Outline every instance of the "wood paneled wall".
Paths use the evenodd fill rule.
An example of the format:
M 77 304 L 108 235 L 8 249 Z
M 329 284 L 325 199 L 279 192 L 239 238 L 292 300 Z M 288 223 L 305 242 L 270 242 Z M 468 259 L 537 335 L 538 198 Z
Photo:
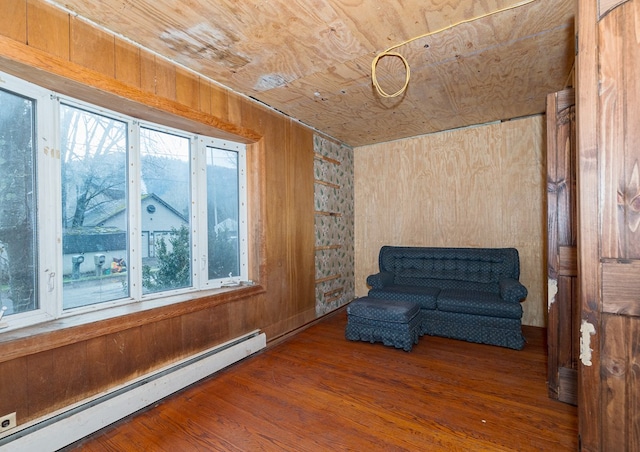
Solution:
M 546 320 L 545 225 L 545 148 L 546 136 L 544 116 L 539 116 L 476 127 L 450 131 L 381 144 L 355 148 L 355 210 L 356 296 L 363 296 L 367 293 L 366 276 L 378 271 L 378 252 L 382 245 L 473 247 L 514 247 L 519 250 L 521 263 L 521 280 L 530 293 L 524 303 L 523 324 L 544 327 Z
M 315 319 L 314 275 L 313 154 L 313 132 L 296 122 L 221 88 L 213 82 L 92 26 L 40 0 L 5 0 L 0 17 L 0 69 L 70 95 L 125 113 L 202 133 L 235 138 L 248 144 L 248 163 L 251 258 L 251 278 L 258 282 L 256 286 L 144 311 L 134 306 L 126 309 L 122 317 L 83 324 L 72 318 L 0 335 L 0 376 L 0 413 L 17 412 L 18 425 L 35 419 L 172 362 L 257 328 L 263 329 L 270 341 Z

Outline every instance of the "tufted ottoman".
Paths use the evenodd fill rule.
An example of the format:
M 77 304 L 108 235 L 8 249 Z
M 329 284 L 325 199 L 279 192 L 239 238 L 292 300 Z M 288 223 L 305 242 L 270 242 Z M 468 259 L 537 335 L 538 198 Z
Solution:
M 395 301 L 366 297 L 362 297 L 351 302 L 346 309 L 348 318 L 345 336 L 348 340 L 358 340 L 372 342 L 382 342 L 386 345 L 410 351 L 414 343 L 418 343 L 421 327 L 421 319 L 420 308 L 418 304 L 406 301 Z

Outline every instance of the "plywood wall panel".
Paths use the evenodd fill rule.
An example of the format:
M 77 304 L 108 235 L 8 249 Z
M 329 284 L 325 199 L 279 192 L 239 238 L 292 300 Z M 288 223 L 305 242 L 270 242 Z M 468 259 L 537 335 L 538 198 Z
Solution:
M 198 103 L 200 111 L 207 114 L 212 114 L 212 84 L 207 78 L 200 77 L 199 82 L 198 89 L 199 95 L 199 99 Z
M 84 343 L 76 343 L 58 349 L 55 355 L 44 352 L 29 356 L 27 362 L 27 372 L 23 376 L 28 387 L 28 406 L 26 412 L 22 410 L 22 415 L 27 419 L 40 416 L 50 411 L 52 407 L 61 408 L 64 403 L 68 404 L 77 402 L 85 391 L 86 385 L 83 377 L 85 373 L 86 359 Z
M 141 77 L 142 73 L 141 68 L 141 49 L 138 47 L 128 42 L 116 37 L 115 40 L 115 78 L 118 80 L 128 84 L 137 88 L 141 88 Z
M 194 109 L 199 109 L 200 97 L 199 89 L 200 81 L 198 76 L 192 72 L 179 67 L 176 70 L 176 100 L 180 103 L 188 106 Z
M 313 134 L 311 130 L 291 120 L 290 136 L 290 159 L 289 172 L 290 186 L 288 191 L 290 195 L 289 203 L 292 214 L 289 236 L 290 256 L 288 265 L 290 269 L 289 275 L 291 291 L 289 297 L 294 304 L 293 312 L 299 312 L 302 307 L 310 307 L 315 305 L 314 300 L 315 288 L 314 279 L 307 276 L 315 274 L 314 241 L 314 213 L 310 205 L 305 205 L 305 200 L 313 203 L 314 189 L 314 180 L 313 176 L 314 160 Z
M 40 0 L 27 0 L 27 43 L 34 48 L 44 51 L 52 55 L 68 60 L 70 56 L 70 21 L 69 14 L 62 11 Z
M 145 327 L 143 333 L 146 340 L 153 345 L 151 349 L 147 349 L 145 356 L 147 371 L 151 371 L 160 362 L 171 362 L 185 355 L 182 351 L 182 342 L 176 339 L 182 337 L 182 320 L 179 316 L 166 319 L 161 320 Z
M 0 363 L 0 375 L 3 375 L 3 388 L 11 388 L 2 392 L 2 397 L 0 397 L 0 412 L 5 413 L 16 412 L 16 407 L 25 407 L 25 402 L 29 399 L 28 395 L 29 391 L 27 375 L 28 362 L 27 356 L 17 359 Z M 24 412 L 17 412 L 17 422 L 22 423 L 28 416 L 25 408 Z
M 177 67 L 166 60 L 162 58 L 156 57 L 155 62 L 155 94 L 162 97 L 173 100 L 176 100 L 176 77 Z
M 521 261 L 521 279 L 530 291 L 524 304 L 523 324 L 545 326 L 546 287 L 544 283 L 543 236 L 544 218 L 542 210 L 546 186 L 543 171 L 545 140 L 543 116 L 538 115 L 530 118 L 446 132 L 355 149 L 356 296 L 363 296 L 368 289 L 364 283 L 367 275 L 378 271 L 377 256 L 381 245 L 488 247 L 514 247 L 519 250 Z
M 147 344 L 146 339 L 142 333 L 142 327 L 135 327 L 112 333 L 108 335 L 105 342 L 106 348 L 105 360 L 107 361 L 107 371 L 109 375 L 117 375 L 127 380 L 140 376 L 144 370 L 148 367 L 148 359 L 146 356 L 146 348 Z M 92 360 L 96 357 L 90 357 Z
M 26 18 L 27 0 L 4 0 L 2 6 L 2 13 L 0 16 L 0 34 L 4 35 L 20 42 L 26 43 L 27 35 L 26 25 L 27 21 Z
M 107 342 L 111 340 L 108 335 L 103 335 L 87 340 L 83 342 L 86 349 L 86 355 L 91 364 L 86 367 L 83 374 L 85 381 L 86 387 L 89 392 L 86 396 L 94 395 L 96 391 L 100 392 L 109 388 L 111 384 L 111 374 L 109 370 L 109 354 L 107 348 Z
M 70 60 L 75 63 L 87 68 L 92 69 L 100 73 L 111 77 L 115 76 L 115 39 L 113 35 L 95 28 L 86 22 L 73 16 L 70 21 L 71 38 L 70 41 Z
M 229 120 L 229 91 L 215 84 L 211 83 L 207 85 L 210 86 L 210 94 L 211 114 L 220 118 L 227 121 Z
M 140 49 L 140 89 L 150 93 L 156 93 L 156 56 L 153 54 L 143 49 Z

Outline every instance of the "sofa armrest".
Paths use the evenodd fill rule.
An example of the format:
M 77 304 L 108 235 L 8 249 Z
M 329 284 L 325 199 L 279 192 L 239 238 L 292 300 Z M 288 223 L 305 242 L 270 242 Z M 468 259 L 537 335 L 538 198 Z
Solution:
M 518 280 L 510 278 L 506 278 L 499 281 L 500 297 L 507 301 L 520 302 L 525 299 L 528 293 L 527 289 L 521 284 Z
M 393 273 L 389 272 L 383 272 L 385 271 L 374 274 L 367 277 L 366 281 L 368 285 L 372 288 L 378 289 L 393 284 L 394 277 Z

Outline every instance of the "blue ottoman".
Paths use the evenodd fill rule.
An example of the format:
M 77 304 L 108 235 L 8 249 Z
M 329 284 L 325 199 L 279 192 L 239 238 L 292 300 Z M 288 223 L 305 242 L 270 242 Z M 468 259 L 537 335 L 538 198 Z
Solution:
M 345 336 L 348 340 L 356 340 L 372 342 L 381 342 L 385 345 L 403 349 L 407 351 L 411 351 L 413 344 L 417 344 L 420 335 L 421 325 L 420 307 L 416 303 L 405 301 L 395 301 L 366 297 L 362 297 L 351 302 L 346 309 L 348 318 Z

